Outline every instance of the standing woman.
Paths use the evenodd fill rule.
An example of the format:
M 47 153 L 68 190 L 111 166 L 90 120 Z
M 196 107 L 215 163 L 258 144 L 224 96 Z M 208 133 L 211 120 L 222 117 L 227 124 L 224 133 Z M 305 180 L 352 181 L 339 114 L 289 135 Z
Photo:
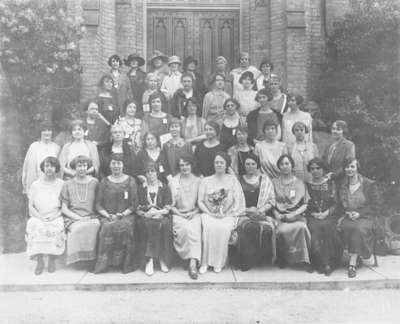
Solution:
M 308 203 L 307 214 L 308 225 L 311 235 L 311 249 L 310 253 L 311 263 L 316 270 L 320 273 L 324 273 L 327 277 L 331 274 L 332 270 L 339 266 L 343 251 L 341 242 L 338 231 L 336 226 L 337 222 L 337 194 L 335 185 L 333 181 L 325 176 L 326 171 L 326 167 L 323 161 L 319 158 L 315 158 L 310 160 L 307 167 L 313 177 L 306 183 L 310 199 Z
M 241 176 L 239 180 L 244 193 L 246 204 L 244 215 L 240 218 L 238 228 L 238 251 L 241 270 L 245 271 L 249 270 L 252 266 L 262 264 L 268 261 L 273 265 L 276 255 L 276 244 L 275 225 L 272 216 L 272 209 L 275 205 L 275 196 L 273 184 L 269 178 L 259 172 L 260 166 L 260 162 L 257 156 L 253 154 L 249 154 L 245 159 L 245 167 L 246 173 Z
M 203 105 L 202 117 L 206 119 L 207 121 L 212 120 L 221 124 L 224 113 L 224 108 L 223 106 L 226 100 L 230 98 L 230 96 L 225 90 L 224 92 L 225 76 L 220 73 L 216 73 L 213 78 L 212 82 L 214 86 L 212 90 L 207 93 L 204 98 Z
M 248 114 L 252 111 L 256 109 L 259 103 L 256 101 L 257 91 L 253 90 L 252 88 L 255 82 L 253 73 L 249 71 L 245 71 L 239 79 L 239 83 L 242 85 L 242 89 L 238 89 L 235 93 L 234 98 L 240 103 L 240 108 L 239 112 L 244 122 Z
M 250 58 L 249 53 L 245 52 L 241 52 L 239 58 L 239 67 L 233 69 L 230 73 L 232 79 L 233 87 L 233 95 L 235 98 L 237 91 L 238 91 L 242 90 L 242 86 L 239 81 L 243 73 L 247 71 L 251 72 L 253 75 L 253 79 L 257 79 L 260 74 L 260 71 L 255 67 L 251 65 L 250 64 Z
M 58 157 L 60 150 L 60 146 L 52 141 L 52 134 L 53 130 L 52 126 L 49 122 L 45 122 L 40 125 L 40 139 L 32 143 L 29 148 L 26 154 L 23 165 L 22 170 L 22 179 L 23 193 L 28 194 L 31 184 L 41 176 L 43 175 L 40 166 L 41 162 L 48 156 Z
M 120 104 L 118 100 L 118 95 L 116 90 L 114 84 L 113 78 L 109 75 L 104 75 L 99 82 L 99 87 L 100 91 L 96 98 L 96 101 L 98 104 L 100 114 L 106 119 L 109 125 L 113 125 L 118 118 L 120 114 L 122 103 Z
M 271 85 L 271 89 L 273 96 L 272 102 L 271 103 L 271 107 L 280 117 L 281 120 L 283 116 L 283 115 L 287 110 L 287 96 L 282 91 L 281 80 L 279 76 L 275 75 L 272 78 Z
M 184 114 L 184 108 L 186 101 L 190 98 L 196 98 L 196 101 L 200 103 L 202 102 L 203 95 L 198 88 L 193 88 L 194 79 L 193 74 L 188 72 L 184 72 L 181 77 L 182 88 L 177 89 L 172 98 L 171 103 L 171 108 L 170 112 L 175 118 L 179 118 L 186 117 Z M 198 111 L 198 116 L 201 116 L 201 111 Z
M 72 138 L 71 142 L 66 143 L 63 147 L 60 154 L 61 175 L 64 179 L 68 179 L 74 177 L 76 172 L 72 169 L 70 164 L 76 156 L 82 155 L 88 157 L 92 161 L 93 165 L 88 169 L 87 173 L 94 176 L 98 175 L 100 165 L 99 156 L 96 144 L 88 140 L 84 140 L 84 136 L 86 129 L 86 124 L 81 120 L 74 120 L 71 124 L 71 128 Z
M 151 94 L 149 98 L 149 102 L 151 111 L 150 114 L 146 114 L 143 119 L 143 133 L 150 132 L 154 134 L 159 137 L 169 132 L 168 131 L 170 121 L 173 117 L 169 113 L 165 113 L 163 107 L 163 97 L 161 93 L 157 92 Z
M 311 238 L 310 233 L 306 224 L 305 214 L 309 197 L 304 182 L 298 179 L 293 175 L 294 161 L 290 156 L 285 154 L 278 159 L 277 165 L 280 171 L 280 177 L 272 179 L 274 185 L 275 191 L 276 204 L 274 208 L 274 218 L 278 221 L 277 232 L 277 249 L 278 265 L 282 268 L 288 265 L 303 263 L 307 272 L 312 272 L 313 270 L 310 264 L 310 258 L 309 253 Z
M 137 189 L 135 180 L 130 176 L 123 173 L 124 163 L 124 158 L 122 154 L 113 154 L 110 159 L 110 166 L 111 174 L 101 180 L 96 198 L 95 206 L 97 211 L 101 217 L 101 228 L 99 234 L 99 240 L 97 260 L 94 271 L 96 273 L 106 272 L 109 267 L 120 267 L 123 273 L 127 273 L 132 271 L 136 268 L 135 251 L 135 240 L 134 236 L 135 224 L 135 213 L 137 206 Z
M 116 123 L 120 125 L 123 129 L 125 134 L 125 139 L 129 145 L 133 153 L 137 153 L 140 150 L 142 142 L 141 139 L 143 124 L 142 120 L 139 118 L 137 118 L 138 114 L 138 110 L 137 103 L 132 99 L 128 99 L 123 106 L 123 113 L 124 115 L 119 118 Z
M 99 113 L 99 108 L 97 102 L 93 101 L 89 101 L 86 107 L 86 122 L 87 130 L 85 133 L 85 139 L 92 141 L 96 145 L 99 150 L 109 141 L 109 124 L 107 120 Z
M 81 261 L 94 261 L 96 258 L 96 253 L 97 237 L 100 224 L 95 211 L 95 200 L 98 187 L 98 181 L 97 179 L 87 175 L 87 171 L 91 166 L 91 160 L 84 156 L 78 156 L 72 161 L 71 166 L 76 172 L 75 177 L 65 182 L 61 192 L 62 210 L 66 223 L 67 233 L 67 244 L 66 263 L 67 265 Z M 93 264 L 88 267 L 92 268 Z
M 198 273 L 197 268 L 201 258 L 201 246 L 202 242 L 201 233 L 201 222 L 200 211 L 197 205 L 199 185 L 201 180 L 192 173 L 194 168 L 194 160 L 192 156 L 188 155 L 183 155 L 178 159 L 177 164 L 179 169 L 179 173 L 173 177 L 170 184 L 173 202 L 172 209 L 174 241 L 174 247 L 181 259 L 188 260 L 188 272 L 190 277 L 195 280 L 198 278 Z
M 56 256 L 63 254 L 65 247 L 65 235 L 64 222 L 61 213 L 61 207 L 60 194 L 62 189 L 63 183 L 62 179 L 57 178 L 57 174 L 60 170 L 60 164 L 57 158 L 48 156 L 40 164 L 40 169 L 43 173 L 43 176 L 33 182 L 29 189 L 29 219 L 27 223 L 26 230 L 27 253 L 30 258 L 36 259 L 37 263 L 35 270 L 35 275 L 40 275 L 44 269 L 44 262 L 43 257 L 48 255 L 48 271 L 52 273 L 56 270 L 55 261 Z
M 159 261 L 162 272 L 168 272 L 171 265 L 171 261 L 173 246 L 172 226 L 170 214 L 170 210 L 172 205 L 172 199 L 169 187 L 158 180 L 158 167 L 156 163 L 150 162 L 146 167 L 144 172 L 146 179 L 138 189 L 138 193 L 139 205 L 137 211 L 139 217 L 137 223 L 138 227 L 140 258 L 144 255 L 147 259 L 145 269 L 145 273 L 150 276 L 154 274 L 154 260 Z
M 195 145 L 206 139 L 204 132 L 205 125 L 206 121 L 204 118 L 198 116 L 196 112 L 200 110 L 200 105 L 195 98 L 189 98 L 186 102 L 184 109 L 185 114 L 187 117 L 182 118 L 182 131 L 184 139 L 190 144 Z
M 111 142 L 104 146 L 100 152 L 100 178 L 103 178 L 111 174 L 110 166 L 111 158 L 113 154 L 120 154 L 123 159 L 123 172 L 128 175 L 133 176 L 134 172 L 134 162 L 135 156 L 130 147 L 127 141 L 124 141 L 125 135 L 123 127 L 120 124 L 116 124 L 111 127 Z
M 356 154 L 355 151 L 355 147 L 354 143 L 344 137 L 348 134 L 348 127 L 346 122 L 341 120 L 337 120 L 332 124 L 331 131 L 332 136 L 334 141 L 325 152 L 324 156 L 324 160 L 328 167 L 328 169 L 337 183 L 344 177 L 345 173 L 343 168 L 344 162 L 351 159 L 355 159 Z
M 142 111 L 141 105 L 143 92 L 145 91 L 145 83 L 146 73 L 140 68 L 145 64 L 145 60 L 138 54 L 134 53 L 129 55 L 127 59 L 124 60 L 125 65 L 129 68 L 127 75 L 129 79 L 131 91 L 132 91 L 131 96 L 140 107 L 138 107 L 138 111 Z
M 216 61 L 215 72 L 211 74 L 208 78 L 208 87 L 209 91 L 212 91 L 215 86 L 215 78 L 216 74 L 220 74 L 224 76 L 224 83 L 223 90 L 231 97 L 233 93 L 232 84 L 232 78 L 227 68 L 228 63 L 225 57 L 221 56 L 217 56 Z
M 214 160 L 216 153 L 223 150 L 223 147 L 218 138 L 220 133 L 220 127 L 215 121 L 210 121 L 205 124 L 205 130 L 206 140 L 203 142 L 197 145 L 194 154 L 196 161 L 199 161 L 198 167 L 200 175 L 205 176 L 211 176 L 214 172 Z
M 192 155 L 193 151 L 192 150 L 192 146 L 183 139 L 181 135 L 181 122 L 177 119 L 173 119 L 170 124 L 169 130 L 172 137 L 168 142 L 164 144 L 162 149 L 165 155 L 168 164 L 168 168 L 172 176 L 175 176 L 178 172 L 178 166 L 177 162 L 181 155 Z
M 198 66 L 198 62 L 193 56 L 189 56 L 184 59 L 182 69 L 183 67 L 183 72 L 185 72 L 190 73 L 193 77 L 193 88 L 196 92 L 200 94 L 200 99 L 202 99 L 206 91 L 205 86 L 203 75 L 197 71 Z
M 256 90 L 260 90 L 264 88 L 269 88 L 271 84 L 272 78 L 276 74 L 272 74 L 273 68 L 274 68 L 272 63 L 269 59 L 265 58 L 264 58 L 260 64 L 259 68 L 261 72 L 260 76 L 256 79 Z
M 164 110 L 162 111 L 167 112 L 168 112 L 168 102 L 165 96 L 160 90 L 160 75 L 152 72 L 151 72 L 146 75 L 145 84 L 147 85 L 147 89 L 144 92 L 142 96 L 142 111 L 140 112 L 141 118 L 145 114 L 150 112 L 149 98 L 152 93 L 159 92 L 162 96 L 162 106 Z
M 110 75 L 113 80 L 113 85 L 117 95 L 119 109 L 121 110 L 124 102 L 132 96 L 132 92 L 130 82 L 128 78 L 125 74 L 121 72 L 121 70 L 123 63 L 120 57 L 116 53 L 108 59 L 108 64 L 111 68 Z
M 156 74 L 158 78 L 160 83 L 159 83 L 158 87 L 160 87 L 162 82 L 164 78 L 168 73 L 168 68 L 167 64 L 168 60 L 168 56 L 164 55 L 161 51 L 157 50 L 155 50 L 152 55 L 150 59 L 150 69 L 151 73 L 155 73 Z
M 228 151 L 232 161 L 231 165 L 231 169 L 232 169 L 234 173 L 238 178 L 244 174 L 245 174 L 245 168 L 244 163 L 246 159 L 250 154 L 254 153 L 254 147 L 250 146 L 247 141 L 248 137 L 248 132 L 247 127 L 239 126 L 236 131 L 236 145 L 231 147 Z
M 277 162 L 282 155 L 288 154 L 288 150 L 286 144 L 282 142 L 277 141 L 277 136 L 278 124 L 276 118 L 272 118 L 265 121 L 263 127 L 264 136 L 264 140 L 256 143 L 255 149 L 255 153 L 260 159 L 262 172 L 270 177 L 270 179 L 276 178 L 280 175 L 280 171 Z
M 238 127 L 242 126 L 243 124 L 239 114 L 240 106 L 239 102 L 235 99 L 231 98 L 225 101 L 224 106 L 224 113 L 221 130 L 220 141 L 224 148 L 224 150 L 228 150 L 231 147 L 236 144 L 236 134 Z
M 231 234 L 236 226 L 238 218 L 245 210 L 245 200 L 241 186 L 235 176 L 227 173 L 231 161 L 229 155 L 224 152 L 219 152 L 215 154 L 214 165 L 215 173 L 203 179 L 200 184 L 198 205 L 201 211 L 203 234 L 203 252 L 201 266 L 199 271 L 202 275 L 207 272 L 209 266 L 213 267 L 214 273 L 219 273 L 226 264 L 228 253 L 228 245 Z
M 311 142 L 306 141 L 305 137 L 309 132 L 307 125 L 300 121 L 294 123 L 292 127 L 292 132 L 296 138 L 296 142 L 289 149 L 289 153 L 293 159 L 295 163 L 294 173 L 297 178 L 306 182 L 310 181 L 311 175 L 308 170 L 308 164 L 310 160 L 319 156 L 317 145 Z
M 348 277 L 352 278 L 356 276 L 357 265 L 362 261 L 358 259 L 369 259 L 374 250 L 374 222 L 379 214 L 380 201 L 377 187 L 375 182 L 363 176 L 358 172 L 359 164 L 355 158 L 346 159 L 344 166 L 345 178 L 339 190 L 339 211 L 341 217 L 338 222 L 339 228 L 344 246 L 350 255 L 348 270 Z

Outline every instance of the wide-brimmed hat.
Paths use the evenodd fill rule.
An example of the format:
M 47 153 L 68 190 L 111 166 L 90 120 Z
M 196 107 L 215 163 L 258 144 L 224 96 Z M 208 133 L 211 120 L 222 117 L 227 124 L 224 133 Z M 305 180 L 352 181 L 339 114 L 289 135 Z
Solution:
M 136 60 L 137 61 L 139 66 L 143 66 L 145 64 L 145 60 L 139 54 L 135 53 L 128 55 L 127 59 L 124 59 L 124 63 L 129 67 L 131 62 L 134 60 Z
M 180 64 L 181 66 L 181 62 L 179 56 L 177 56 L 173 55 L 175 56 L 170 56 L 168 60 L 168 65 L 175 63 Z
M 162 61 L 166 63 L 168 60 L 168 56 L 161 52 L 162 51 L 156 50 L 155 50 L 152 55 L 150 59 L 150 62 L 152 65 L 153 61 L 153 60 L 157 59 L 161 59 Z
M 187 66 L 191 63 L 195 63 L 196 67 L 198 64 L 198 60 L 196 60 L 193 56 L 189 56 L 185 58 L 183 62 L 183 69 L 185 70 Z

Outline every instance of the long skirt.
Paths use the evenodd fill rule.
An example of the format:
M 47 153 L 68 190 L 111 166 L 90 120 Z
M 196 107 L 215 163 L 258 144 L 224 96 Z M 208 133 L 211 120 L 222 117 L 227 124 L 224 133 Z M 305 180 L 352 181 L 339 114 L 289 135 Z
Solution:
M 34 217 L 30 217 L 27 223 L 26 230 L 27 253 L 29 257 L 33 257 L 39 254 L 60 255 L 64 252 L 65 248 L 65 238 L 66 238 L 63 218 L 59 217 L 51 221 L 43 221 Z
M 370 258 L 373 251 L 374 236 L 373 231 L 373 221 L 369 219 L 364 218 L 360 218 L 353 221 L 346 217 L 342 222 L 340 227 L 341 229 L 341 236 L 343 241 L 344 247 L 350 253 L 359 255 L 365 259 Z
M 139 244 L 138 249 L 140 249 L 139 254 L 141 255 L 141 259 L 146 258 L 151 258 L 161 260 L 167 264 L 167 266 L 171 266 L 172 255 L 173 247 L 172 224 L 170 217 L 165 216 L 160 219 L 151 219 L 142 217 L 138 218 L 137 225 L 138 240 Z
M 191 259 L 195 259 L 200 261 L 201 257 L 201 218 L 199 214 L 190 219 L 186 219 L 182 217 L 174 215 L 173 218 L 173 227 L 174 245 L 175 249 L 180 257 L 184 260 Z
M 277 254 L 279 259 L 285 261 L 289 264 L 304 263 L 310 263 L 309 251 L 311 238 L 310 233 L 308 229 L 305 221 L 300 220 L 295 222 L 289 223 L 283 222 L 278 225 L 277 230 Z
M 76 221 L 70 224 L 67 229 L 67 239 L 66 262 L 67 265 L 80 261 L 88 261 L 96 259 L 96 248 L 98 232 L 100 227 L 100 223 L 98 219 L 92 219 L 87 221 Z
M 239 261 L 242 266 L 250 266 L 268 263 L 272 264 L 275 260 L 276 252 L 276 237 L 273 225 L 267 222 L 255 221 L 248 219 L 244 219 L 238 227 L 238 247 Z
M 235 218 L 231 217 L 219 218 L 215 218 L 207 214 L 201 214 L 202 223 L 203 251 L 201 266 L 209 266 L 223 268 L 227 260 L 229 239 L 236 224 Z
M 323 265 L 328 265 L 335 268 L 340 264 L 343 251 L 341 240 L 335 224 L 335 220 L 327 219 L 320 220 L 313 217 L 308 218 L 308 225 L 311 235 L 311 247 L 310 256 L 312 265 L 317 268 Z
M 101 222 L 101 228 L 99 234 L 99 240 L 98 254 L 94 272 L 99 273 L 106 272 L 109 267 L 121 267 L 123 273 L 127 273 L 135 270 L 135 242 L 134 238 L 135 216 L 131 215 L 130 216 L 126 216 L 119 220 L 110 221 L 103 219 Z

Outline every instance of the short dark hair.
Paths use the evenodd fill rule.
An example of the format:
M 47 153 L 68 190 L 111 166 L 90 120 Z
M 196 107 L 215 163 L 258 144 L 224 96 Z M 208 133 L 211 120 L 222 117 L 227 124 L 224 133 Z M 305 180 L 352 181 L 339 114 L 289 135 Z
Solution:
M 305 123 L 301 121 L 298 121 L 294 123 L 292 127 L 291 131 L 294 135 L 294 131 L 296 127 L 300 125 L 301 126 L 305 129 L 305 133 L 308 134 L 309 132 L 309 128 Z
M 38 126 L 39 134 L 38 134 L 40 139 L 41 135 L 41 133 L 46 130 L 49 130 L 53 132 L 54 130 L 53 124 L 49 121 L 48 120 L 44 120 Z
M 243 72 L 239 79 L 239 83 L 241 84 L 245 78 L 250 78 L 252 83 L 256 82 L 255 81 L 254 78 L 254 74 L 250 71 L 246 71 L 244 72 Z
M 155 171 L 157 174 L 158 177 L 159 173 L 159 167 L 158 163 L 153 161 L 149 161 L 145 166 L 144 170 L 144 174 L 146 174 L 150 171 Z
M 347 167 L 352 163 L 355 161 L 356 161 L 357 169 L 358 171 L 360 167 L 360 164 L 357 158 L 355 157 L 348 157 L 350 158 L 346 158 L 343 163 L 343 170 Z
M 129 99 L 125 100 L 125 101 L 123 105 L 123 114 L 126 114 L 127 107 L 132 103 L 134 103 L 136 107 L 136 111 L 135 116 L 137 115 L 138 111 L 138 103 L 133 99 Z
M 200 105 L 198 101 L 195 97 L 191 97 L 187 99 L 184 104 L 183 109 L 182 111 L 183 115 L 187 115 L 188 114 L 187 109 L 189 102 L 191 102 L 196 106 L 197 110 L 200 108 Z
M 260 95 L 264 95 L 267 96 L 269 102 L 273 100 L 273 94 L 270 88 L 268 86 L 267 88 L 263 88 L 258 91 L 256 95 L 255 99 L 258 103 Z
M 70 167 L 75 170 L 77 165 L 80 164 L 87 164 L 87 167 L 89 170 L 92 166 L 92 162 L 91 158 L 81 155 L 80 155 L 76 157 L 70 162 Z
M 114 81 L 112 77 L 108 74 L 106 74 L 102 76 L 99 81 L 98 86 L 101 88 L 103 88 L 104 84 L 104 81 L 107 79 L 111 80 L 114 87 Z
M 304 101 L 304 100 L 303 96 L 297 93 L 289 93 L 288 98 L 289 99 L 294 98 L 296 102 L 297 105 L 301 105 Z
M 236 137 L 238 132 L 239 132 L 248 134 L 248 130 L 247 126 L 243 125 L 239 125 L 236 129 Z
M 295 163 L 292 157 L 288 154 L 284 154 L 282 155 L 281 155 L 277 161 L 277 164 L 276 164 L 279 170 L 280 170 L 280 165 L 282 161 L 286 158 L 290 161 L 292 168 L 292 170 L 295 166 Z
M 124 162 L 124 155 L 121 153 L 112 153 L 110 157 L 109 163 L 110 161 L 110 164 L 112 160 L 117 161 Z
M 190 77 L 193 83 L 194 80 L 194 77 L 192 73 L 188 72 L 183 72 L 181 76 L 181 83 L 183 80 L 183 78 L 188 77 Z
M 80 119 L 76 119 L 74 120 L 70 123 L 70 130 L 72 133 L 73 128 L 77 126 L 81 127 L 85 132 L 87 128 L 86 122 Z
M 246 157 L 245 155 L 244 161 L 244 165 L 247 159 L 250 159 L 256 162 L 257 166 L 257 169 L 260 169 L 261 165 L 261 163 L 259 157 L 253 153 L 249 153 Z
M 335 123 L 335 125 L 343 130 L 343 134 L 346 135 L 348 134 L 348 126 L 346 121 L 342 120 L 336 120 L 332 125 L 332 127 Z
M 225 80 L 223 81 L 226 81 L 226 78 L 224 74 L 220 73 L 215 73 L 212 78 L 211 82 L 214 83 L 215 83 L 217 76 L 221 77 Z
M 271 72 L 274 68 L 274 67 L 273 63 L 267 58 L 264 58 L 261 62 L 259 66 L 259 70 L 261 71 L 263 65 L 269 65 L 270 67 Z
M 162 93 L 158 91 L 154 91 L 149 97 L 148 102 L 151 109 L 152 109 L 151 102 L 156 99 L 159 98 L 161 102 L 162 106 L 163 106 L 163 95 Z M 161 108 L 163 109 L 163 107 Z
M 40 164 L 40 169 L 43 173 L 44 171 L 44 167 L 46 163 L 50 164 L 51 166 L 55 167 L 55 171 L 57 174 L 60 170 L 60 164 L 59 160 L 55 157 L 51 156 L 47 156 Z
M 220 125 L 216 122 L 212 120 L 210 120 L 205 123 L 205 126 L 208 125 L 210 126 L 215 130 L 217 138 L 220 134 Z
M 278 118 L 274 118 L 272 117 L 267 119 L 266 119 L 262 127 L 262 130 L 264 134 L 265 132 L 265 128 L 269 126 L 275 126 L 276 130 L 277 131 L 278 131 L 278 127 L 279 123 L 277 119 Z
M 218 151 L 214 156 L 214 161 L 217 156 L 219 156 L 225 160 L 226 164 L 226 172 L 228 171 L 229 167 L 230 167 L 232 162 L 231 158 L 229 154 L 223 151 Z
M 228 100 L 227 98 L 223 104 L 223 106 L 224 110 L 225 110 L 228 103 L 231 102 L 235 104 L 236 108 L 236 110 L 240 109 L 240 104 L 238 100 L 234 98 L 228 98 Z
M 307 171 L 310 172 L 310 169 L 313 164 L 315 164 L 320 167 L 326 172 L 328 168 L 327 167 L 326 163 L 320 158 L 319 157 L 315 157 L 308 162 L 307 167 Z
M 176 166 L 177 170 L 181 170 L 180 169 L 179 165 L 181 160 L 190 164 L 191 166 L 191 170 L 193 174 L 195 167 L 195 160 L 193 156 L 194 155 L 188 154 L 183 154 L 177 159 Z
M 143 142 L 142 146 L 145 150 L 147 148 L 146 141 L 148 136 L 151 135 L 156 138 L 157 145 L 160 147 L 161 145 L 159 137 L 155 134 L 151 132 L 146 132 L 143 136 Z
M 120 57 L 116 54 L 115 54 L 111 56 L 110 56 L 108 60 L 108 65 L 111 66 L 111 62 L 113 59 L 119 62 L 120 68 L 122 65 L 122 61 Z

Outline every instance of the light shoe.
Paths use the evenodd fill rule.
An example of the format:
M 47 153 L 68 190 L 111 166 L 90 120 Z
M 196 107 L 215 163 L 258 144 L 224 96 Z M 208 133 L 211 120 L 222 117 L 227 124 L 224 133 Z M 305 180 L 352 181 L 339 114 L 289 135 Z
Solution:
M 151 276 L 154 274 L 154 265 L 152 257 L 147 263 L 145 267 L 145 271 L 146 275 Z
M 200 275 L 201 274 L 205 274 L 208 270 L 208 266 L 201 266 L 199 270 Z
M 169 272 L 169 268 L 168 267 L 162 260 L 158 261 L 160 262 L 160 267 L 162 272 L 166 273 Z
M 222 268 L 220 267 L 214 267 L 213 270 L 215 273 L 220 273 L 222 270 Z

